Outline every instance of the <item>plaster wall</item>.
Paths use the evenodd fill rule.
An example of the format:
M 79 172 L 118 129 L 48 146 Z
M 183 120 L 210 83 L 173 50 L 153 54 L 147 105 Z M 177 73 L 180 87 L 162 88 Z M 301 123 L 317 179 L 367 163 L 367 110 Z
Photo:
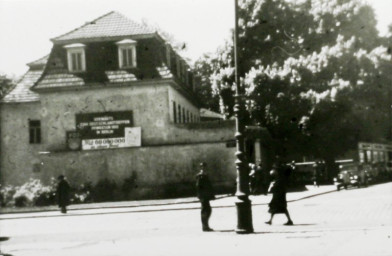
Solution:
M 43 139 L 41 144 L 29 144 L 29 119 L 36 120 L 41 120 L 40 106 L 40 102 L 32 102 L 34 103 L 13 104 L 1 104 L 1 166 L 0 181 L 2 184 L 10 182 L 15 184 L 22 183 L 30 178 L 35 178 L 38 174 L 34 172 L 34 167 L 38 167 L 40 163 L 39 152 L 44 150 L 45 146 L 45 140 Z M 46 133 L 43 128 L 43 133 Z
M 235 128 L 235 121 L 231 120 L 224 121 L 215 121 L 194 123 L 184 124 L 174 124 L 168 127 L 168 141 L 174 141 L 178 143 L 185 143 L 208 142 L 215 142 L 219 141 L 222 142 L 234 140 Z
M 89 181 L 94 184 L 101 179 L 108 178 L 114 180 L 120 186 L 123 180 L 136 174 L 136 184 L 137 188 L 134 195 L 141 197 L 159 196 L 160 190 L 170 185 L 174 189 L 182 184 L 192 184 L 194 187 L 195 176 L 199 169 L 199 163 L 203 161 L 207 162 L 209 174 L 216 187 L 234 187 L 236 173 L 234 164 L 235 156 L 235 148 L 231 147 L 227 147 L 225 143 L 204 143 L 200 144 L 173 145 L 120 149 L 72 152 L 60 152 L 41 156 L 42 165 L 41 170 L 41 180 L 48 183 L 51 177 L 56 177 L 60 174 L 65 174 L 72 185 L 79 185 L 85 182 Z
M 132 86 L 125 88 L 103 88 L 87 90 L 54 92 L 40 93 L 42 105 L 40 111 L 42 115 L 42 122 L 46 132 L 42 135 L 45 137 L 47 150 L 52 151 L 64 150 L 66 147 L 66 131 L 76 130 L 75 115 L 81 113 L 89 113 L 132 110 L 133 114 L 133 126 L 142 128 L 142 143 L 148 144 L 165 142 L 168 135 L 165 128 L 169 122 L 168 89 L 169 85 L 153 84 L 137 86 Z

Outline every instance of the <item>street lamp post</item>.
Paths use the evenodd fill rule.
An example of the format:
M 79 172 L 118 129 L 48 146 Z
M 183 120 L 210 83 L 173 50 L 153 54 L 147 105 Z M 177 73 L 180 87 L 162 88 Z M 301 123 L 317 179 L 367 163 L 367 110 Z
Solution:
M 236 130 L 235 134 L 236 142 L 236 162 L 235 160 L 237 175 L 237 180 L 236 193 L 237 199 L 235 203 L 237 212 L 237 222 L 236 233 L 241 234 L 253 233 L 251 202 L 248 197 L 249 193 L 249 170 L 245 159 L 244 150 L 244 135 L 243 110 L 243 106 L 238 68 L 238 53 L 237 49 L 238 37 L 238 0 L 235 0 L 235 18 L 234 41 L 235 78 L 236 89 L 234 110 L 236 122 Z

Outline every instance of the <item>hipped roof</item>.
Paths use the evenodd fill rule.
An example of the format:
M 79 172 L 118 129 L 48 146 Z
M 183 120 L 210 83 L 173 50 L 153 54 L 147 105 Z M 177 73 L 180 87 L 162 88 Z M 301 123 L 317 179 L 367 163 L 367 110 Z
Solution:
M 153 29 L 143 25 L 139 24 L 117 12 L 113 11 L 108 13 L 69 32 L 59 36 L 51 39 L 54 43 L 59 43 L 77 40 L 100 38 L 122 37 L 127 36 L 150 35 L 154 35 L 156 31 Z

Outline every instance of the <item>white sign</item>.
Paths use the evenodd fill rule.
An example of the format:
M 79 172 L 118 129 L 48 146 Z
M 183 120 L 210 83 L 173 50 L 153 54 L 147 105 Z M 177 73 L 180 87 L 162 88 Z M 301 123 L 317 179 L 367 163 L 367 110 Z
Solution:
M 82 140 L 82 150 L 106 149 L 117 148 L 136 147 L 140 147 L 141 145 L 141 127 L 125 127 L 124 130 L 124 137 L 113 138 L 109 138 L 91 139 Z

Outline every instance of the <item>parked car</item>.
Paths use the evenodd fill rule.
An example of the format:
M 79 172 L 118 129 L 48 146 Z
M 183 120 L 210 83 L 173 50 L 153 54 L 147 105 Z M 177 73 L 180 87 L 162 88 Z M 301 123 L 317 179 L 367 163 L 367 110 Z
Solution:
M 357 187 L 366 186 L 368 185 L 371 178 L 367 170 L 360 165 L 356 164 L 351 164 L 342 166 L 344 165 L 339 166 L 340 170 L 337 177 L 334 178 L 334 185 L 336 185 L 338 192 L 343 186 L 346 190 L 349 187 Z

